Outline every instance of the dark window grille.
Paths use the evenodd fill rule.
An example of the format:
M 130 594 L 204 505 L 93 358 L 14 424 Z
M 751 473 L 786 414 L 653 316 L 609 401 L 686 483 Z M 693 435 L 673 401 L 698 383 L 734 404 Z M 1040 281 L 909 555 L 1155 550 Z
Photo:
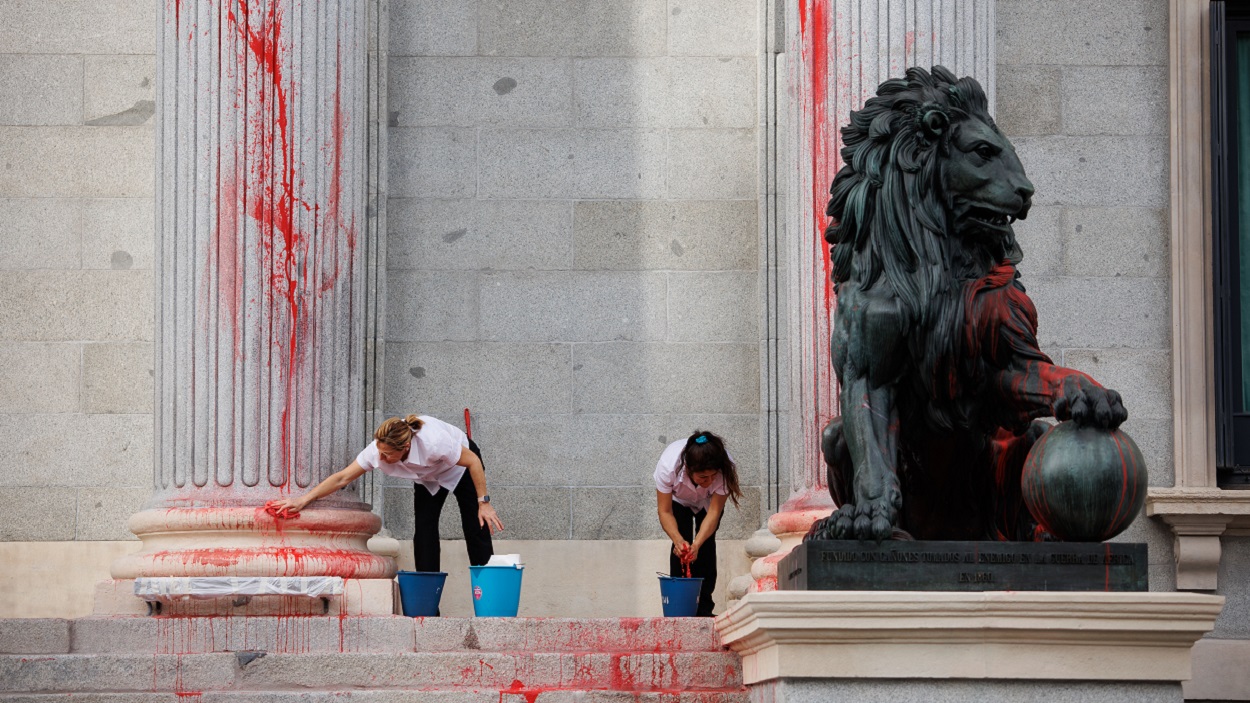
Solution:
M 1218 0 L 1211 3 L 1212 129 L 1212 239 L 1215 354 L 1217 476 L 1219 487 L 1250 489 L 1250 1 Z

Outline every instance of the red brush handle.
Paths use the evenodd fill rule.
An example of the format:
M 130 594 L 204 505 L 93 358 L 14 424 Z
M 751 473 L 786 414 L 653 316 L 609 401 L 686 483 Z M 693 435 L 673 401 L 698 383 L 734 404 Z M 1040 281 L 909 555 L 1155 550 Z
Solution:
M 464 408 L 464 420 L 465 424 L 466 436 L 471 439 L 472 437 L 470 412 L 468 408 Z

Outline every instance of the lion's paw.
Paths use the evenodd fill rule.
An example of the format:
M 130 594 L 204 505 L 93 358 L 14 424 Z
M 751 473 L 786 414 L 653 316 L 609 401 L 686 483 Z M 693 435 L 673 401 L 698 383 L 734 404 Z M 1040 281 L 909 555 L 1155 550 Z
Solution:
M 1113 430 L 1127 419 L 1127 410 L 1124 408 L 1120 394 L 1116 391 L 1088 383 L 1069 384 L 1056 404 L 1055 417 L 1061 420 L 1072 419 L 1079 427 L 1095 427 Z
M 836 540 L 855 540 L 880 542 L 891 538 L 895 532 L 894 518 L 897 512 L 889 504 L 869 503 L 864 509 L 854 504 L 843 504 L 828 517 L 815 523 L 806 535 L 805 539 Z

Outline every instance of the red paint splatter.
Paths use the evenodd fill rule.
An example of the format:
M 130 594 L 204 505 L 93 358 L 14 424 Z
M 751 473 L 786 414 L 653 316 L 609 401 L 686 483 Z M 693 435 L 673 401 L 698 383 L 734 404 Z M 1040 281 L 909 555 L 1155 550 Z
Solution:
M 503 703 L 504 694 L 522 695 L 525 699 L 526 703 L 535 703 L 539 695 L 547 689 L 537 688 L 531 689 L 526 687 L 520 679 L 514 679 L 508 688 L 499 692 L 499 702 Z
M 838 413 L 837 382 L 831 365 L 829 344 L 835 301 L 831 262 L 823 235 L 828 221 L 825 211 L 829 198 L 828 189 L 839 166 L 836 98 L 838 93 L 831 84 L 831 60 L 846 63 L 844 56 L 830 57 L 831 41 L 841 50 L 845 42 L 831 35 L 829 0 L 801 0 L 798 4 L 800 30 L 798 39 L 800 59 L 795 69 L 796 97 L 800 107 L 803 142 L 810 147 L 810 163 L 803 164 L 804 178 L 810 178 L 810 202 L 804 206 L 804 227 L 811 227 L 810 269 L 804 268 L 812 277 L 806 295 L 810 295 L 812 320 L 809 352 L 811 375 L 809 390 L 803 393 L 811 424 L 806 431 L 809 446 L 818 446 L 820 433 L 829 420 Z M 805 483 L 812 484 L 817 492 L 827 492 L 827 480 L 822 462 L 818 460 L 806 468 Z
M 263 573 L 267 575 L 298 576 L 313 574 L 351 578 L 366 578 L 377 577 L 377 559 L 371 554 L 353 550 L 318 547 L 260 546 L 259 547 L 211 548 L 154 552 L 149 559 L 150 568 L 157 570 L 172 568 L 179 572 L 189 565 L 204 567 L 204 575 L 211 576 L 238 575 L 253 575 L 245 566 L 249 564 L 263 564 Z
M 298 158 L 295 145 L 308 140 L 291 127 L 291 115 L 298 109 L 295 100 L 305 79 L 298 74 L 301 64 L 292 60 L 292 42 L 285 29 L 286 3 L 275 2 L 258 5 L 252 0 L 240 0 L 235 8 L 225 10 L 226 30 L 219 46 L 223 85 L 235 86 L 234 101 L 222 100 L 221 122 L 240 121 L 243 125 L 240 144 L 223 144 L 219 147 L 215 213 L 199 301 L 204 325 L 229 325 L 234 362 L 244 357 L 243 338 L 261 335 L 259 364 L 264 364 L 274 375 L 267 392 L 277 411 L 280 448 L 268 470 L 270 483 L 289 489 L 297 456 L 294 433 L 305 424 L 296 414 L 318 391 L 314 355 L 318 339 L 317 307 L 321 297 L 337 287 L 345 271 L 353 266 L 356 243 L 356 213 L 343 214 L 343 163 L 349 116 L 344 113 L 341 96 L 342 44 L 335 45 L 335 84 L 323 153 L 328 159 L 329 178 L 323 202 L 313 202 L 304 196 L 306 164 Z M 311 225 L 302 223 L 296 215 L 301 212 L 313 213 Z M 262 290 L 260 296 L 244 300 L 244 290 Z M 248 231 L 256 232 L 257 244 L 248 244 Z M 256 306 L 256 310 L 240 311 L 244 305 Z M 214 295 L 206 287 L 216 284 Z

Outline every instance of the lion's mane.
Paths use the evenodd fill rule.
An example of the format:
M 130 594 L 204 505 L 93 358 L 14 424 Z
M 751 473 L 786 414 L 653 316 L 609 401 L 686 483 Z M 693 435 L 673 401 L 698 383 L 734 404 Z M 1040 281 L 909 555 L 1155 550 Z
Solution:
M 825 236 L 830 245 L 835 287 L 852 280 L 865 292 L 884 282 L 900 306 L 913 359 L 917 362 L 916 395 L 933 401 L 918 409 L 934 427 L 968 426 L 973 408 L 964 401 L 987 375 L 972 367 L 984 360 L 974 347 L 984 335 L 971 330 L 981 324 L 970 308 L 987 308 L 972 298 L 1000 291 L 1015 297 L 1004 307 L 1026 337 L 1015 352 L 1035 348 L 1036 314 L 1015 277 L 1014 267 L 1021 257 L 1014 235 L 997 242 L 962 236 L 954 227 L 952 194 L 947 191 L 944 165 L 950 156 L 952 134 L 968 120 L 979 120 L 996 130 L 981 86 L 972 78 L 959 79 L 942 66 L 908 69 L 905 78 L 886 80 L 842 130 L 844 165 L 834 179 L 826 212 L 832 219 Z M 985 283 L 1007 275 L 1007 283 L 992 287 Z

